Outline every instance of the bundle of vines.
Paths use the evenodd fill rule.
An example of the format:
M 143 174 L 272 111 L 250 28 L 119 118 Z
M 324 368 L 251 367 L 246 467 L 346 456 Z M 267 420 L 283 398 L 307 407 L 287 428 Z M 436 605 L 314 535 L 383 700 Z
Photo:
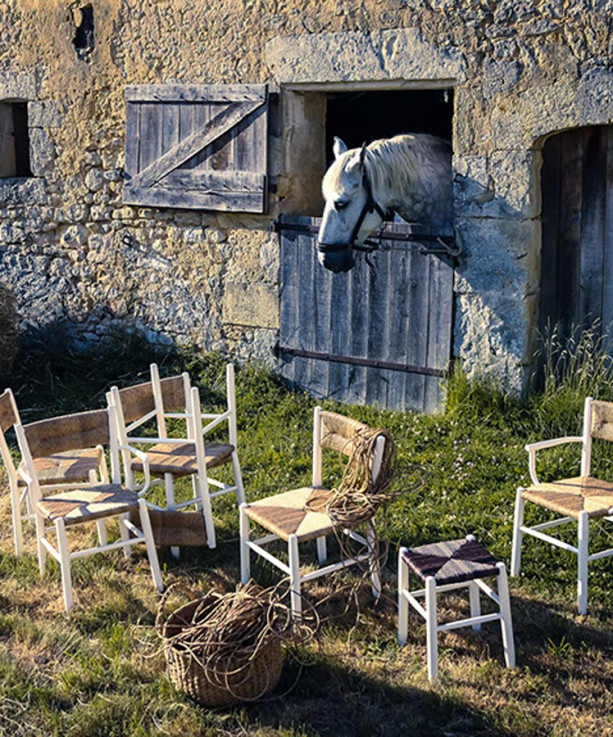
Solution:
M 224 594 L 213 592 L 178 609 L 169 616 L 163 627 L 157 626 L 163 640 L 169 675 L 176 687 L 210 706 L 220 706 L 241 701 L 255 700 L 272 690 L 278 683 L 282 668 L 281 642 L 304 643 L 315 635 L 317 623 L 314 619 L 292 618 L 290 609 L 278 594 L 279 586 L 265 589 L 250 581 L 249 584 L 238 586 L 236 591 Z M 166 595 L 160 603 L 160 612 L 164 604 Z
M 0 379 L 6 379 L 10 374 L 17 350 L 17 332 L 15 302 L 14 296 L 10 289 L 5 285 L 0 282 Z

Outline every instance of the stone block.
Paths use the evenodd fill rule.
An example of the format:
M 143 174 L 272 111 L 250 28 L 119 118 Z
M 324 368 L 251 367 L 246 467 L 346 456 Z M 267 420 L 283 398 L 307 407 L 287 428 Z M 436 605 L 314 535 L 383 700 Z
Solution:
M 455 288 L 458 293 L 479 293 L 492 290 L 520 301 L 527 294 L 533 292 L 541 276 L 536 271 L 536 256 L 540 251 L 540 223 L 535 220 L 523 220 L 496 218 L 457 218 L 456 223 L 456 232 L 463 250 L 461 262 L 456 271 L 456 283 Z
M 276 81 L 280 83 L 327 83 L 336 82 L 396 80 L 456 80 L 462 83 L 466 77 L 466 61 L 463 53 L 456 48 L 440 48 L 429 42 L 417 27 L 380 31 L 374 30 L 369 34 L 358 32 L 307 34 L 276 37 L 267 43 L 265 51 L 266 62 Z
M 61 126 L 63 118 L 59 103 L 54 100 L 45 100 L 41 101 L 32 101 L 28 103 L 28 125 L 32 128 L 36 127 L 45 128 L 57 128 Z
M 103 173 L 99 169 L 93 168 L 86 173 L 84 180 L 85 186 L 92 192 L 96 192 L 101 189 L 105 181 Z
M 227 323 L 264 328 L 278 328 L 279 322 L 279 298 L 277 288 L 269 285 L 261 284 L 235 283 L 226 283 L 225 288 L 222 307 L 223 321 Z
M 52 163 L 55 157 L 55 149 L 50 137 L 46 130 L 37 128 L 30 129 L 30 165 L 32 173 L 36 176 L 40 176 L 44 175 L 45 171 Z
M 489 99 L 510 89 L 517 84 L 521 76 L 522 66 L 520 62 L 515 60 L 495 60 L 487 59 L 484 64 L 483 69 L 483 78 L 482 91 L 484 98 Z
M 46 189 L 44 179 L 32 177 L 25 179 L 0 179 L 0 206 L 22 205 L 29 206 L 45 202 L 46 198 Z
M 0 73 L 0 99 L 11 100 L 11 99 L 20 100 L 32 100 L 36 98 L 37 94 L 36 74 L 27 72 L 7 72 Z

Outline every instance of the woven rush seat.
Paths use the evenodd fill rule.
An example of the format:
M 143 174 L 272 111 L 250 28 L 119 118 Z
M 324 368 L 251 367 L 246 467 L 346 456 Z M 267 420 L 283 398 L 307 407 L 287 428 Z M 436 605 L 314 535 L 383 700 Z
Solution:
M 139 498 L 136 493 L 118 484 L 102 484 L 86 488 L 68 491 L 47 497 L 37 502 L 37 510 L 50 521 L 62 518 L 66 525 L 84 522 L 122 514 L 139 507 Z
M 581 476 L 548 483 L 542 483 L 534 485 L 522 490 L 521 496 L 525 499 L 536 503 L 544 507 L 563 514 L 578 520 L 580 512 L 585 511 L 590 518 L 606 516 L 613 514 L 613 484 L 590 476 Z
M 326 510 L 326 505 L 332 494 L 330 490 L 314 487 L 305 487 L 286 492 L 251 503 L 245 509 L 245 514 L 253 520 L 272 532 L 282 539 L 288 541 L 290 535 L 295 534 L 299 543 L 329 534 L 336 528 Z
M 498 562 L 487 549 L 475 540 L 463 538 L 458 540 L 436 543 L 408 549 L 403 554 L 402 558 L 414 572 L 422 579 L 433 576 L 437 584 L 457 583 L 483 577 L 499 575 Z
M 46 457 L 34 458 L 33 460 L 39 481 L 43 485 L 51 485 L 80 482 L 88 478 L 90 472 L 97 472 L 102 460 L 102 448 L 88 448 L 79 450 L 59 452 Z M 26 486 L 26 482 L 20 476 L 17 481 L 20 487 Z M 25 466 L 21 461 L 18 472 Z
M 166 472 L 178 477 L 198 473 L 198 466 L 194 443 L 181 444 L 173 443 L 158 443 L 147 449 L 146 453 L 150 461 L 150 473 L 155 476 L 163 476 Z M 222 465 L 230 461 L 235 448 L 232 444 L 212 443 L 205 443 L 206 468 L 211 468 Z M 132 463 L 133 470 L 142 471 L 143 465 L 139 458 Z

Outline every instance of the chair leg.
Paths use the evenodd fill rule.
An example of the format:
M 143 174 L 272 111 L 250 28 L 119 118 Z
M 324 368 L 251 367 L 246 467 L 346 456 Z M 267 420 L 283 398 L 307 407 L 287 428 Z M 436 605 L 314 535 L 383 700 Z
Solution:
M 249 537 L 249 518 L 246 513 L 247 504 L 243 503 L 239 508 L 240 563 L 241 575 L 241 582 L 246 585 L 250 578 L 250 549 L 248 545 Z
M 368 544 L 369 558 L 369 567 L 372 583 L 372 592 L 375 599 L 380 597 L 382 586 L 381 587 L 380 565 L 379 554 L 376 533 L 373 520 L 371 519 L 366 522 L 366 539 Z
M 23 553 L 23 524 L 21 512 L 21 507 L 19 489 L 16 483 L 11 482 L 11 490 L 10 494 L 14 539 L 15 554 L 19 557 L 21 557 Z
M 398 645 L 406 645 L 408 637 L 408 624 L 409 604 L 403 592 L 409 590 L 409 570 L 403 559 L 403 556 L 407 549 L 403 547 L 399 549 L 398 562 Z
M 316 539 L 318 562 L 323 565 L 327 559 L 327 541 L 325 535 Z
M 194 482 L 197 486 L 197 492 L 196 494 L 201 500 L 208 546 L 211 550 L 216 547 L 216 537 L 212 513 L 211 499 L 210 498 L 207 487 L 208 484 L 203 483 L 200 473 L 194 476 Z
M 427 638 L 427 656 L 428 678 L 431 683 L 437 679 L 438 667 L 437 619 L 436 602 L 436 582 L 433 576 L 428 576 L 425 581 L 426 597 L 426 612 L 427 616 L 426 620 Z
M 120 516 L 118 521 L 119 523 L 120 536 L 122 541 L 127 542 L 130 538 L 130 534 L 128 529 L 125 524 L 125 520 L 129 518 L 128 514 Z M 122 548 L 125 559 L 130 559 L 132 551 L 132 546 L 126 546 Z
M 588 560 L 589 538 L 589 517 L 586 511 L 579 512 L 578 537 L 578 582 L 577 586 L 578 598 L 578 610 L 579 614 L 587 614 L 588 592 Z
M 301 583 L 299 557 L 298 541 L 296 535 L 294 534 L 289 536 L 288 545 L 289 558 L 290 578 L 290 589 L 291 607 L 292 615 L 301 615 L 302 605 L 300 593 L 300 587 Z
M 514 519 L 513 540 L 512 549 L 511 568 L 510 572 L 512 576 L 516 576 L 520 574 L 521 560 L 521 550 L 523 535 L 520 528 L 523 524 L 525 501 L 522 496 L 523 488 L 518 488 L 516 494 Z
M 102 546 L 108 544 L 108 538 L 106 526 L 104 519 L 100 519 L 96 520 L 96 524 L 98 536 L 99 544 Z
M 45 528 L 45 521 L 43 516 L 39 512 L 35 510 L 35 520 L 36 526 L 37 546 L 38 560 L 40 576 L 44 576 L 47 554 L 47 550 L 42 541 L 45 537 L 46 533 Z
M 515 651 L 512 620 L 509 591 L 507 574 L 505 564 L 500 561 L 497 565 L 499 570 L 497 582 L 498 586 L 498 593 L 500 606 L 502 638 L 506 666 L 509 668 L 515 668 Z
M 145 539 L 145 543 L 151 572 L 154 585 L 161 593 L 164 588 L 152 529 L 149 516 L 149 512 L 144 499 L 139 499 L 139 509 L 141 528 Z
M 236 449 L 232 454 L 231 458 L 234 481 L 236 488 L 237 501 L 239 506 L 246 502 L 244 489 L 241 470 L 237 452 Z
M 167 510 L 175 510 L 174 479 L 172 474 L 166 473 L 164 476 L 164 482 L 166 501 Z M 180 549 L 176 546 L 171 546 L 170 551 L 173 558 L 178 559 L 180 558 Z
M 468 585 L 470 604 L 470 611 L 471 617 L 477 617 L 481 615 L 480 593 L 479 588 L 475 581 L 470 581 Z M 481 624 L 477 623 L 472 625 L 472 631 L 481 631 Z
M 64 520 L 60 518 L 55 521 L 58 549 L 59 554 L 63 594 L 66 612 L 70 611 L 74 604 L 70 563 L 70 555 L 68 547 Z

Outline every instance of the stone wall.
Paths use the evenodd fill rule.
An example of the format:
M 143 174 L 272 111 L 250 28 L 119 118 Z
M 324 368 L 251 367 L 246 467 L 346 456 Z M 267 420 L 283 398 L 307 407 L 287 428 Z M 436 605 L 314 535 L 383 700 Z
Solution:
M 196 342 L 205 349 L 223 349 L 238 357 L 270 358 L 278 323 L 278 258 L 275 237 L 268 233 L 269 220 L 299 202 L 305 177 L 288 163 L 295 134 L 286 124 L 309 125 L 309 111 L 287 116 L 293 89 L 358 85 L 454 86 L 455 90 L 454 155 L 457 230 L 466 253 L 458 272 L 455 351 L 470 372 L 496 374 L 509 389 L 522 389 L 531 365 L 540 273 L 540 149 L 548 134 L 575 126 L 610 123 L 613 117 L 612 3 L 581 0 L 355 0 L 313 3 L 306 0 L 220 0 L 209 5 L 180 0 L 94 0 L 94 48 L 78 55 L 73 43 L 78 4 L 51 0 L 0 0 L 0 100 L 28 100 L 32 178 L 0 180 L 0 279 L 14 290 L 23 333 L 61 326 L 82 342 L 93 342 L 117 323 L 141 328 L 151 341 Z M 271 124 L 271 183 L 276 186 L 268 216 L 256 216 L 126 207 L 122 203 L 126 84 L 160 83 L 239 83 L 268 81 L 280 94 L 280 110 Z

